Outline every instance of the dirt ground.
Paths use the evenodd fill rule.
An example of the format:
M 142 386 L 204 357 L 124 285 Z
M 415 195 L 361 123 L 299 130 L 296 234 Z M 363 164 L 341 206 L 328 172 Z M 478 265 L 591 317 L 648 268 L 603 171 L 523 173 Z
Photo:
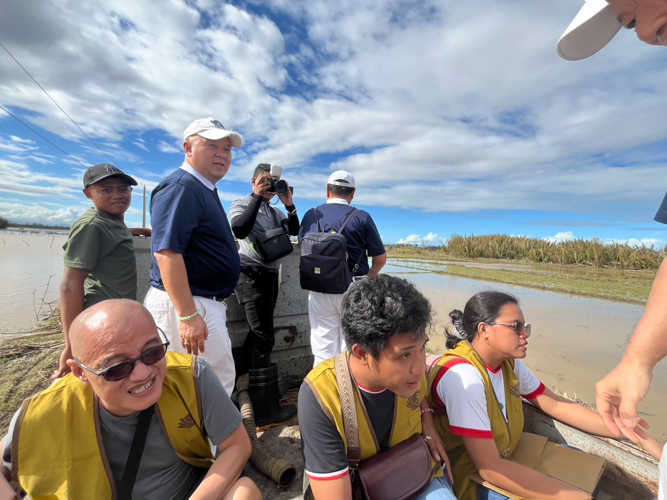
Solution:
M 301 451 L 301 439 L 298 425 L 275 427 L 264 432 L 259 435 L 259 440 L 264 451 L 275 457 L 285 459 L 294 465 L 296 470 L 296 477 L 288 488 L 282 489 L 272 480 L 258 471 L 250 464 L 246 465 L 244 473 L 256 483 L 263 495 L 264 500 L 299 500 L 303 498 L 302 492 L 303 474 L 303 461 Z

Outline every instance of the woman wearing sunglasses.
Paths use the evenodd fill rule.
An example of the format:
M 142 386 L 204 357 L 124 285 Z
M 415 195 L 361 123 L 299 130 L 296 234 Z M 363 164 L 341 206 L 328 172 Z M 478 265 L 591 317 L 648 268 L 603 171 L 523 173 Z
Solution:
M 549 476 L 503 458 L 509 457 L 515 449 L 522 434 L 524 421 L 522 397 L 554 418 L 592 434 L 613 437 L 598 414 L 587 408 L 557 395 L 545 387 L 521 360 L 525 358 L 532 325 L 527 324 L 515 297 L 501 292 L 489 291 L 476 294 L 468 301 L 463 312 L 456 310 L 449 313 L 455 330 L 447 332 L 447 346 L 449 350 L 431 371 L 429 401 L 436 414 L 436 426 L 451 460 L 455 493 L 460 500 L 504 499 L 509 498 L 475 483 L 468 476 L 478 471 L 485 480 L 510 492 L 527 498 L 554 499 L 591 499 L 590 495 L 577 488 Z M 444 407 L 447 412 L 437 411 Z

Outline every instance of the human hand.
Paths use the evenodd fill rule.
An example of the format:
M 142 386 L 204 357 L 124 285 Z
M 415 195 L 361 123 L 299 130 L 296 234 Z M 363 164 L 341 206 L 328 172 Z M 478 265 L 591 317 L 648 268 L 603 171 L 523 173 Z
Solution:
M 205 352 L 205 341 L 207 340 L 209 333 L 208 328 L 205 321 L 199 313 L 198 315 L 186 321 L 179 321 L 179 332 L 181 343 L 188 353 L 195 355 L 198 355 Z
M 253 193 L 266 199 L 270 199 L 274 194 L 270 191 L 271 187 L 271 183 L 267 180 L 272 176 L 266 172 L 253 179 Z
M 439 462 L 442 461 L 445 465 L 448 476 L 452 485 L 454 484 L 450 462 L 439 434 L 436 429 L 432 413 L 428 412 L 423 414 L 422 415 L 422 433 L 427 442 L 431 454 L 435 460 Z
M 278 196 L 281 201 L 285 207 L 288 207 L 294 205 L 293 197 L 291 189 L 289 188 L 289 184 L 285 181 L 287 188 L 285 192 L 281 194 L 282 193 L 278 193 Z
M 51 377 L 52 380 L 57 379 L 62 377 L 71 371 L 71 368 L 68 366 L 67 361 L 68 359 L 72 359 L 71 347 L 66 345 L 61 354 L 59 360 L 59 367 L 53 373 Z
M 625 357 L 607 376 L 596 384 L 596 400 L 597 410 L 605 424 L 612 433 L 618 437 L 624 437 L 639 444 L 639 437 L 635 431 L 640 421 L 637 415 L 637 405 L 645 397 L 649 390 L 653 375 L 650 366 L 630 362 Z

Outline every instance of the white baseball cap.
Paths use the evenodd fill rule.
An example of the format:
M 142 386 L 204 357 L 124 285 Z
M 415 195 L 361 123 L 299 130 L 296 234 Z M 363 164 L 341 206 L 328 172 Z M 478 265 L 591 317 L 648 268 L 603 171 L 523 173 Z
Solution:
M 569 61 L 575 61 L 587 58 L 600 50 L 612 40 L 622 27 L 614 11 L 606 0 L 586 0 L 585 4 L 561 37 L 557 45 L 557 52 L 560 57 Z
M 241 135 L 224 127 L 221 122 L 211 117 L 208 118 L 198 119 L 192 122 L 186 129 L 183 137 L 184 141 L 189 137 L 193 135 L 199 135 L 210 140 L 218 140 L 229 136 L 232 147 L 240 148 L 243 142 Z
M 342 170 L 338 170 L 331 174 L 328 180 L 328 184 L 332 185 L 355 188 L 355 181 L 353 176 L 349 172 Z

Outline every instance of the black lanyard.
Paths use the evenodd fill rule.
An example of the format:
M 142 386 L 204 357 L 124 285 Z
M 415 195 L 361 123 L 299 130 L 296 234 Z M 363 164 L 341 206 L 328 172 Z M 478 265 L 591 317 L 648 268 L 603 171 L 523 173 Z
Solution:
M 139 417 L 133 440 L 124 471 L 118 494 L 118 500 L 131 500 L 133 488 L 135 483 L 145 444 L 148 432 L 154 411 L 154 404 L 148 408 L 141 411 Z

